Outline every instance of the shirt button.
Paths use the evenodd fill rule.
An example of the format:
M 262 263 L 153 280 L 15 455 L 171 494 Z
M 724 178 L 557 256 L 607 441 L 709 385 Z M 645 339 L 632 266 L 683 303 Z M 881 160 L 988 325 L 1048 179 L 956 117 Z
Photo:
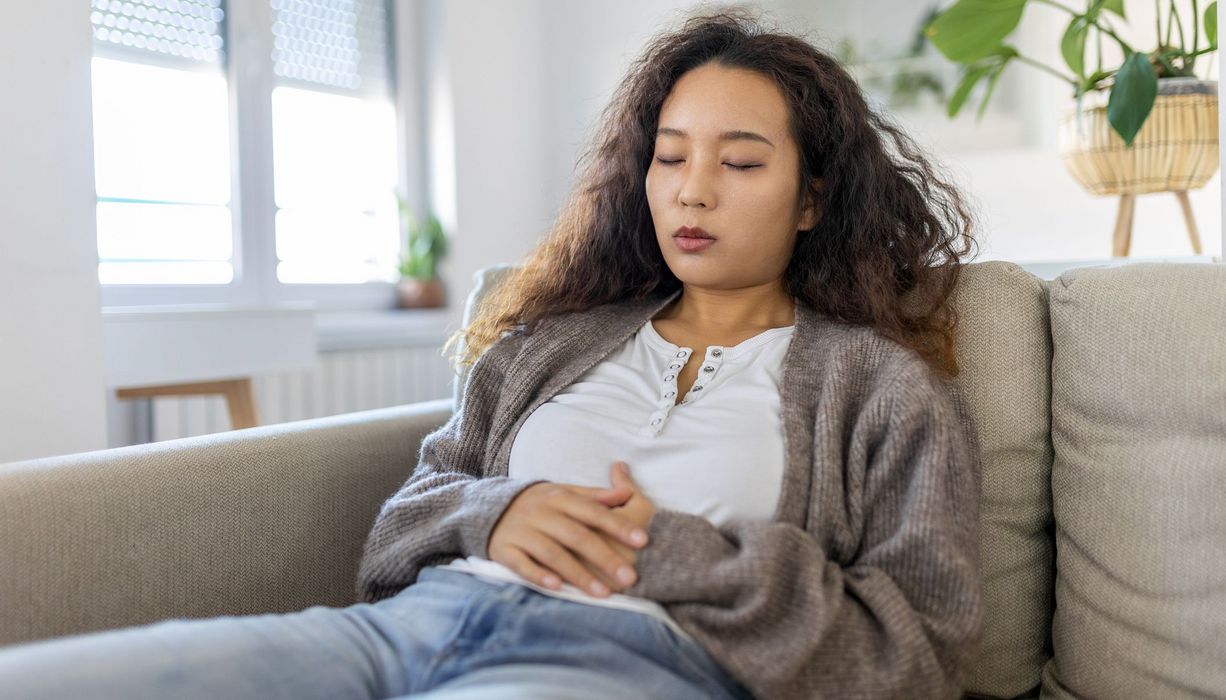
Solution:
M 657 418 L 652 421 L 652 425 L 658 425 L 661 421 L 661 419 Z
M 669 366 L 672 369 L 679 369 L 681 365 L 675 364 Z
M 685 356 L 685 352 L 683 351 L 679 351 L 676 356 L 677 357 L 683 357 Z
M 712 357 L 713 356 L 718 357 L 722 355 L 722 350 L 718 348 L 716 348 L 711 350 Z
M 701 385 L 697 385 L 692 388 L 692 391 L 701 391 L 703 387 Z
M 703 368 L 704 373 L 705 372 L 713 372 L 715 368 L 712 366 L 707 366 Z
M 665 379 L 670 381 L 673 380 L 675 375 L 669 374 L 670 375 L 666 375 Z
M 674 391 L 670 391 L 665 394 L 665 398 L 672 397 L 676 394 L 675 393 Z

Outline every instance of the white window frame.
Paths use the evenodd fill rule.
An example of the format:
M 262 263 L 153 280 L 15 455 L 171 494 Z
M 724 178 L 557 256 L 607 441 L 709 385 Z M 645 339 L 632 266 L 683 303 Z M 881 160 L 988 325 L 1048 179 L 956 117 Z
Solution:
M 235 279 L 229 284 L 135 285 L 101 284 L 102 307 L 163 306 L 214 304 L 249 308 L 274 306 L 286 302 L 312 302 L 321 310 L 395 308 L 395 284 L 384 282 L 352 284 L 285 284 L 276 279 L 275 222 L 276 207 L 274 196 L 271 93 L 276 84 L 271 57 L 273 45 L 272 11 L 268 0 L 228 0 L 226 7 L 226 72 L 230 99 L 231 173 Z M 428 199 L 425 184 L 420 114 L 421 68 L 419 57 L 421 39 L 418 2 L 389 2 L 395 64 L 392 79 L 396 115 L 399 188 L 416 213 Z

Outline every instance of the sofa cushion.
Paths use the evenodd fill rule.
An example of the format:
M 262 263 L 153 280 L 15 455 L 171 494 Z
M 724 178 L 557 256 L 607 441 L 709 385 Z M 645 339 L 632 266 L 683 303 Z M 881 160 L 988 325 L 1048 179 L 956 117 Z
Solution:
M 496 287 L 513 268 L 512 264 L 503 263 L 490 266 L 481 269 L 474 273 L 473 278 L 474 287 L 467 296 L 462 316 L 462 328 L 466 328 L 475 318 L 476 311 L 485 295 L 491 290 Z M 471 367 L 465 365 L 458 368 L 453 383 L 453 412 L 459 411 L 460 404 L 464 389 Z M 457 346 L 457 352 L 462 353 L 465 345 L 462 338 Z
M 1049 407 L 1051 347 L 1047 311 L 1046 283 L 1012 262 L 988 261 L 963 266 L 953 300 L 959 316 L 956 353 L 960 371 L 955 382 L 976 431 L 981 451 L 980 552 L 985 614 L 979 651 L 966 689 L 974 695 L 1010 698 L 1037 692 L 1042 666 L 1050 656 L 1049 639 L 1055 559 L 1051 534 Z
M 1064 273 L 1050 285 L 1053 355 L 1052 435 L 1055 454 L 1052 477 L 1057 553 L 1056 608 L 1053 624 L 1054 656 L 1042 673 L 1045 697 L 1221 697 L 1226 694 L 1226 640 L 1226 495 L 1226 266 L 1207 264 L 1141 263 L 1112 268 L 1083 268 Z

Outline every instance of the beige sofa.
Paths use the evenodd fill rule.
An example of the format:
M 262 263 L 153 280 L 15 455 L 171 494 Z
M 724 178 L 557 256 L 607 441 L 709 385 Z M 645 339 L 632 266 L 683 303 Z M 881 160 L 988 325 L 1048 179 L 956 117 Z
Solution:
M 963 327 L 958 350 L 963 372 L 958 380 L 978 426 L 984 458 L 981 533 L 986 618 L 981 651 L 969 688 L 971 696 L 1132 698 L 1226 697 L 1226 303 L 1226 265 L 1145 263 L 1071 270 L 1050 283 L 1004 261 L 969 264 L 956 293 Z M 343 606 L 354 601 L 353 580 L 363 539 L 380 504 L 412 472 L 421 438 L 447 419 L 453 399 L 443 400 L 111 450 L 0 465 L 0 644 L 181 617 L 297 610 L 315 604 Z M 478 273 L 468 310 L 506 269 L 498 266 Z

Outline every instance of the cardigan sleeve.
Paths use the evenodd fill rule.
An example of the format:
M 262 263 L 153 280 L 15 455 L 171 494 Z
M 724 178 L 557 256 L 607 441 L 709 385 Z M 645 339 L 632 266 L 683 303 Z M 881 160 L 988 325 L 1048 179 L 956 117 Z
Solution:
M 700 516 L 668 509 L 658 509 L 648 525 L 649 544 L 638 555 L 639 580 L 625 593 L 656 600 L 755 696 L 763 698 L 959 698 L 978 641 L 982 616 L 977 531 L 980 457 L 972 426 L 964 425 L 944 384 L 926 365 L 907 364 L 873 403 L 879 413 L 861 466 L 848 465 L 847 480 L 863 479 L 858 518 L 855 503 L 847 502 L 853 527 L 860 526 L 860 543 L 854 560 L 844 565 L 831 560 L 813 536 L 794 525 L 773 521 L 737 521 L 718 527 Z
M 508 363 L 513 359 L 517 336 L 504 336 L 481 356 L 470 371 L 461 405 L 445 424 L 422 440 L 418 464 L 404 485 L 382 504 L 366 540 L 355 586 L 359 601 L 371 602 L 390 597 L 414 582 L 422 568 L 457 557 L 486 556 L 489 534 L 511 501 L 524 489 L 543 480 L 527 480 L 501 476 L 486 476 L 486 443 Z

